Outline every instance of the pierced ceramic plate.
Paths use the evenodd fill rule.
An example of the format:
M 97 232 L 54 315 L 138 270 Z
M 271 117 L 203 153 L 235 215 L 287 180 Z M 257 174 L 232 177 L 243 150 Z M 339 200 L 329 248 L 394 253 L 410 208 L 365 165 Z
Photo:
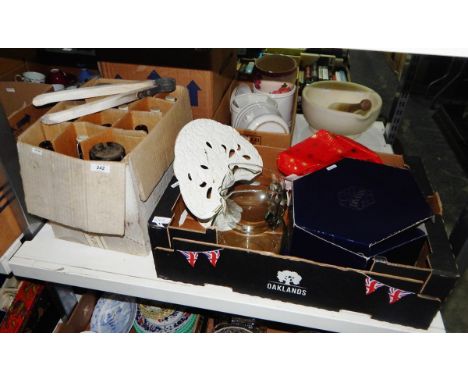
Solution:
M 137 311 L 137 304 L 133 298 L 117 295 L 107 295 L 98 300 L 91 319 L 90 327 L 91 331 L 101 333 L 128 333 L 133 325 Z
M 215 121 L 207 119 L 198 119 L 187 123 L 177 136 L 175 144 L 174 172 L 178 180 L 183 199 L 188 209 L 199 219 L 206 220 L 213 218 L 222 207 L 222 199 L 220 192 L 226 176 L 230 170 L 230 166 L 234 165 L 238 168 L 235 174 L 235 181 L 245 180 L 250 181 L 259 173 L 251 170 L 252 166 L 257 169 L 263 166 L 262 159 L 256 148 L 233 128 Z

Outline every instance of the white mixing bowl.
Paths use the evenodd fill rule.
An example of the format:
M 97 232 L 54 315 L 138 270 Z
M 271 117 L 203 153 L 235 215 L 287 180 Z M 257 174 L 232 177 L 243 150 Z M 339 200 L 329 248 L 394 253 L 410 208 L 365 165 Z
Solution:
M 332 133 L 349 136 L 358 136 L 370 127 L 379 115 L 382 105 L 382 100 L 378 93 L 369 88 L 359 84 L 349 82 L 327 81 L 320 81 L 307 86 L 303 89 L 302 96 L 302 107 L 305 118 L 311 127 L 316 130 L 326 130 Z M 355 104 L 361 102 L 364 98 L 371 101 L 372 107 L 362 115 L 358 114 L 335 110 L 328 107 L 336 103 Z

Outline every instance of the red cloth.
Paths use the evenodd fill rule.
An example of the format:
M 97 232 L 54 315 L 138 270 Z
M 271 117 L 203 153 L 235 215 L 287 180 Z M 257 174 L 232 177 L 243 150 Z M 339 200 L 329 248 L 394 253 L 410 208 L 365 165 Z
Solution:
M 319 130 L 316 134 L 280 153 L 277 159 L 277 165 L 279 170 L 286 176 L 293 174 L 299 175 L 303 175 L 314 172 L 335 163 L 344 158 L 350 158 L 382 164 L 383 162 L 375 152 L 347 137 L 330 133 L 325 130 Z
M 17 293 L 8 311 L 0 324 L 0 333 L 14 333 L 21 332 L 31 315 L 38 300 L 45 287 L 44 284 L 26 280 L 21 282 L 21 283 Z

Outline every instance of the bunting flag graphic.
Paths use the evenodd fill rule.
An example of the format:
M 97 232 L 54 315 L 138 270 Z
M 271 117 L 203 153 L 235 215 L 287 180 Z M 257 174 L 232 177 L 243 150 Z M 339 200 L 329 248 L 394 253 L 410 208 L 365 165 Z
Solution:
M 183 254 L 186 259 L 193 268 L 198 258 L 199 252 L 188 251 L 184 251 L 178 250 L 179 252 Z
M 398 289 L 397 288 L 389 287 L 388 293 L 389 299 L 389 303 L 392 304 L 398 301 L 402 298 L 410 294 L 414 294 L 411 292 L 409 292 Z
M 407 295 L 414 294 L 413 292 L 404 291 L 397 288 L 391 287 L 387 285 L 377 281 L 366 275 L 365 283 L 366 295 L 369 295 L 375 292 L 378 288 L 383 287 L 388 288 L 389 304 L 394 304 L 395 303 Z
M 214 268 L 215 267 L 216 267 L 217 262 L 220 257 L 220 249 L 216 249 L 218 250 L 206 251 L 203 252 L 208 259 Z
M 383 286 L 386 286 L 382 283 L 378 282 L 378 281 L 373 279 L 368 276 L 367 276 L 365 280 L 366 295 L 369 295 L 376 291 L 379 288 Z

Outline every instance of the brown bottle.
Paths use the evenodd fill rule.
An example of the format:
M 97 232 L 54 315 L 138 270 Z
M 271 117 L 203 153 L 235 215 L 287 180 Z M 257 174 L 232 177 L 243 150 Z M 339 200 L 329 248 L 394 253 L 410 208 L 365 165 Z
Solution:
M 89 156 L 90 160 L 107 161 L 120 161 L 126 156 L 125 150 L 123 146 L 115 142 L 106 142 L 102 143 L 97 143 L 91 148 L 89 152 Z
M 47 150 L 54 151 L 55 151 L 53 147 L 52 142 L 49 140 L 45 140 L 39 143 L 39 147 Z
M 146 125 L 142 124 L 138 125 L 134 128 L 134 130 L 141 131 L 146 131 L 144 132 L 148 133 L 148 127 Z

